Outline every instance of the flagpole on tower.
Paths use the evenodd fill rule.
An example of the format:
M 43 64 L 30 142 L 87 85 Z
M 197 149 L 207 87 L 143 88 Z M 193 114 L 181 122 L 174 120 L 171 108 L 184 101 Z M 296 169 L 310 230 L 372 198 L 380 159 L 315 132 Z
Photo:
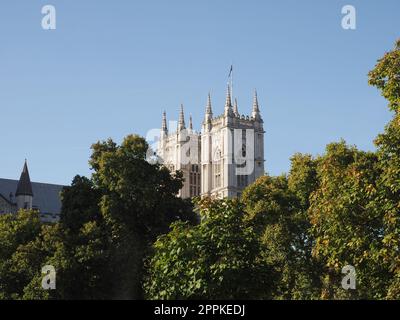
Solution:
M 233 62 L 231 65 L 231 93 L 232 99 L 234 99 L 233 90 Z
M 230 88 L 230 93 L 232 98 L 234 97 L 233 94 L 233 64 L 231 64 L 231 65 L 228 77 L 228 85 Z

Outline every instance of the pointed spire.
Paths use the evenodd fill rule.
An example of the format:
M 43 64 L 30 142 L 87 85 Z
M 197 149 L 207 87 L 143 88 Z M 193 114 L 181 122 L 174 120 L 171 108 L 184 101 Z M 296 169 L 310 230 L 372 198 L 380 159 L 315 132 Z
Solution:
M 212 116 L 212 111 L 211 96 L 209 92 L 208 94 L 208 98 L 206 110 L 206 114 L 211 114 Z
M 257 92 L 255 89 L 253 103 L 252 113 L 252 117 L 255 119 L 261 119 L 261 117 L 260 113 L 258 99 Z
M 232 106 L 231 101 L 231 95 L 230 86 L 228 85 L 226 97 L 225 108 L 230 108 Z
M 226 98 L 225 107 L 224 111 L 225 115 L 233 115 L 232 104 L 231 99 L 231 95 L 230 86 L 228 85 L 227 93 Z
M 166 112 L 166 111 L 163 112 L 162 121 L 162 132 L 166 134 L 168 133 L 167 123 Z
M 258 99 L 256 88 L 254 92 L 253 105 L 253 112 L 259 112 L 259 108 Z
M 178 128 L 178 133 L 187 127 L 185 127 L 184 113 L 184 109 L 183 104 L 181 104 L 181 108 L 179 117 Z
M 205 118 L 205 122 L 208 122 L 212 120 L 213 113 L 212 112 L 211 96 L 209 92 L 208 94 L 208 98 L 206 108 Z
M 189 127 L 190 131 L 193 131 L 193 128 L 192 115 L 190 115 L 189 120 Z
M 238 110 L 238 105 L 237 100 L 235 97 L 234 106 L 234 111 L 233 109 L 235 116 L 239 117 L 237 116 L 240 116 Z
M 27 164 L 27 160 L 25 159 L 24 167 L 19 180 L 16 192 L 16 196 L 24 195 L 33 196 L 32 186 L 31 183 Z

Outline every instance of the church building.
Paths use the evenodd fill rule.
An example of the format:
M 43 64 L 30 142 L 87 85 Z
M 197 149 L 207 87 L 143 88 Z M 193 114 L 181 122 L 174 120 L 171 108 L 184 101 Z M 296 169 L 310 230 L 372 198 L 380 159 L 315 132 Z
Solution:
M 41 220 L 44 222 L 55 222 L 59 220 L 59 216 L 61 209 L 61 204 L 60 193 L 64 186 L 51 184 L 31 182 L 26 160 L 19 180 L 3 179 L 0 178 L 0 214 L 11 213 L 15 213 L 21 209 L 34 209 L 39 211 Z
M 181 108 L 176 132 L 168 132 L 166 113 L 163 113 L 162 126 L 157 152 L 157 156 L 161 159 L 162 163 L 172 171 L 181 170 L 184 178 L 184 185 L 179 194 L 183 199 L 196 196 L 216 198 L 230 198 L 240 196 L 244 188 L 255 181 L 259 177 L 264 175 L 264 136 L 263 121 L 259 107 L 257 92 L 254 93 L 252 111 L 251 115 L 240 115 L 238 108 L 237 99 L 232 106 L 231 87 L 228 86 L 223 114 L 214 117 L 210 93 L 208 97 L 204 118 L 201 128 L 201 132 L 196 132 L 193 128 L 192 118 L 190 116 L 189 127 L 186 128 L 183 106 Z
M 256 91 L 254 95 L 251 115 L 240 115 L 237 100 L 232 105 L 231 86 L 228 86 L 225 104 L 222 115 L 214 116 L 210 93 L 208 97 L 200 133 L 194 130 L 191 115 L 188 127 L 186 125 L 183 104 L 181 107 L 176 131 L 169 132 L 166 113 L 163 113 L 160 137 L 156 153 L 158 159 L 173 172 L 180 170 L 183 174 L 184 184 L 179 193 L 179 197 L 186 198 L 198 197 L 225 198 L 239 197 L 244 189 L 258 178 L 264 174 L 264 136 L 263 121 L 260 110 Z M 38 209 L 42 222 L 58 222 L 61 209 L 61 202 L 60 193 L 64 186 L 51 184 L 31 182 L 26 160 L 19 180 L 0 179 L 0 214 L 9 213 L 15 213 L 21 209 Z

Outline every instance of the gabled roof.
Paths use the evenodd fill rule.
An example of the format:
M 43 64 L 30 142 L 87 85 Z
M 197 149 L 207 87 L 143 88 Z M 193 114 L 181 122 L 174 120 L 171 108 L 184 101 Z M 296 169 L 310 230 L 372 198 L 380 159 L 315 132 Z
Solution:
M 58 185 L 42 183 L 38 183 L 32 182 L 31 184 L 34 195 L 33 200 L 33 207 L 38 208 L 41 213 L 50 214 L 59 214 L 61 211 L 61 204 L 60 193 L 64 186 L 62 185 Z M 9 199 L 10 192 L 14 195 L 14 202 L 15 200 L 15 193 L 19 183 L 19 180 L 3 179 L 0 178 L 0 193 L 4 198 Z
M 23 195 L 33 196 L 32 185 L 30 179 L 29 173 L 27 165 L 27 162 L 25 161 L 22 173 L 21 174 L 20 179 L 18 183 L 17 189 L 15 194 L 16 196 Z

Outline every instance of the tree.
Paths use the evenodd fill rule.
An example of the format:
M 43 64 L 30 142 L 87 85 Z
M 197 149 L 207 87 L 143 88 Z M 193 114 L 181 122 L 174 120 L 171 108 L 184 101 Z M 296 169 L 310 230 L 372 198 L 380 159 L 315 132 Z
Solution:
M 152 164 L 146 161 L 146 153 L 149 146 L 144 139 L 136 135 L 130 135 L 125 138 L 120 147 L 111 140 L 96 143 L 92 147 L 93 152 L 89 163 L 94 170 L 92 179 L 96 188 L 102 192 L 100 204 L 100 211 L 106 225 L 111 242 L 110 253 L 112 268 L 112 281 L 114 285 L 112 292 L 113 298 L 132 299 L 143 297 L 142 292 L 143 260 L 149 247 L 159 235 L 168 232 L 170 223 L 180 219 L 194 221 L 195 219 L 191 206 L 176 196 L 183 184 L 182 174 L 178 172 L 172 175 L 168 169 L 157 164 Z
M 383 230 L 382 219 L 382 212 L 379 207 L 376 197 L 380 172 L 378 166 L 378 160 L 375 153 L 369 152 L 362 152 L 353 147 L 348 147 L 344 141 L 338 143 L 333 143 L 327 146 L 326 155 L 319 157 L 317 171 L 320 183 L 318 189 L 312 195 L 309 211 L 313 234 L 316 240 L 313 249 L 314 257 L 325 264 L 325 271 L 323 275 L 324 286 L 321 298 L 348 298 L 379 299 L 385 296 L 389 279 L 387 268 L 378 260 L 376 255 L 382 245 L 381 239 Z M 347 265 L 355 266 L 356 271 L 357 289 L 346 291 L 341 286 L 342 275 L 341 270 Z
M 61 195 L 62 201 L 62 205 L 60 221 L 60 229 L 61 245 L 57 248 L 63 248 L 54 255 L 67 262 L 57 271 L 62 273 L 59 282 L 59 289 L 62 285 L 62 295 L 59 296 L 64 299 L 101 299 L 110 298 L 110 290 L 112 286 L 111 277 L 112 269 L 109 262 L 111 245 L 105 222 L 101 214 L 99 205 L 101 198 L 101 190 L 97 189 L 91 180 L 85 177 L 77 176 L 73 179 L 71 186 L 64 188 Z
M 90 162 L 94 171 L 92 179 L 76 176 L 71 185 L 62 191 L 62 205 L 60 222 L 52 225 L 41 223 L 37 212 L 22 211 L 15 215 L 5 215 L 0 217 L 0 279 L 0 298 L 35 299 L 93 299 L 142 298 L 142 290 L 143 260 L 150 246 L 157 236 L 168 231 L 170 223 L 180 219 L 193 224 L 196 220 L 190 202 L 184 201 L 176 196 L 182 185 L 182 173 L 171 174 L 167 169 L 156 164 L 149 164 L 145 158 L 147 147 L 146 141 L 138 136 L 127 136 L 120 147 L 111 140 L 94 144 Z M 44 265 L 53 265 L 56 271 L 56 290 L 45 291 L 41 286 L 42 277 L 41 270 Z
M 386 53 L 378 62 L 372 71 L 369 72 L 369 84 L 378 88 L 381 92 L 383 97 L 388 100 L 389 104 L 389 109 L 398 113 L 400 108 L 400 38 L 396 43 L 394 49 L 391 51 Z
M 198 226 L 193 226 L 180 222 L 173 224 L 171 232 L 158 238 L 154 246 L 154 253 L 148 263 L 148 275 L 144 285 L 147 298 L 154 299 L 251 299 L 270 298 L 274 280 L 276 276 L 271 268 L 266 264 L 261 255 L 261 247 L 254 229 L 244 219 L 243 208 L 238 200 L 217 200 L 213 201 L 206 199 L 199 203 L 201 222 Z
M 102 218 L 100 211 L 99 205 L 101 198 L 101 191 L 95 188 L 94 183 L 88 178 L 79 175 L 73 178 L 71 186 L 64 187 L 61 194 L 62 204 L 60 218 L 60 222 L 63 227 L 70 230 L 70 232 L 75 233 L 79 231 L 85 223 L 92 221 L 100 221 Z
M 325 154 L 314 158 L 310 155 L 294 154 L 289 174 L 276 177 L 264 176 L 246 188 L 240 199 L 201 200 L 196 204 L 202 222 L 198 223 L 192 203 L 176 197 L 183 181 L 181 172 L 171 173 L 164 167 L 146 161 L 147 142 L 137 135 L 127 136 L 120 146 L 110 139 L 93 145 L 90 164 L 94 172 L 91 179 L 75 176 L 71 186 L 63 189 L 61 220 L 55 224 L 42 224 L 36 211 L 26 210 L 0 216 L 0 299 L 102 299 L 125 298 L 182 299 L 400 299 L 400 43 L 400 39 L 393 50 L 385 54 L 369 74 L 369 83 L 379 89 L 387 100 L 394 117 L 375 141 L 377 152 L 363 152 L 343 141 L 327 145 Z M 48 291 L 41 289 L 41 267 L 53 264 L 57 273 L 57 290 Z M 341 286 L 342 268 L 350 264 L 356 268 L 356 291 L 346 291 Z
M 242 201 L 245 206 L 246 218 L 257 231 L 261 243 L 264 249 L 263 256 L 266 262 L 273 267 L 280 276 L 276 286 L 273 291 L 273 299 L 311 299 L 318 296 L 320 267 L 313 259 L 311 255 L 313 240 L 309 232 L 310 225 L 307 213 L 309 195 L 315 187 L 315 171 L 313 162 L 309 156 L 298 155 L 292 158 L 292 168 L 289 176 L 272 177 L 266 176 L 260 178 L 243 192 Z
M 40 222 L 38 212 L 22 210 L 16 214 L 0 215 L 0 242 L 2 246 L 0 252 L 0 299 L 85 299 L 104 298 L 108 296 L 108 292 L 105 286 L 108 282 L 107 277 L 107 253 L 104 249 L 102 231 L 95 222 L 87 222 L 72 238 L 61 224 L 44 224 Z M 44 290 L 41 283 L 43 277 L 42 268 L 47 265 L 52 265 L 56 272 L 56 290 Z
M 384 97 L 388 100 L 390 110 L 394 111 L 394 117 L 386 127 L 384 133 L 379 135 L 375 141 L 378 148 L 377 154 L 379 161 L 379 167 L 382 172 L 380 176 L 378 194 L 379 200 L 379 205 L 383 213 L 384 230 L 383 243 L 384 245 L 379 254 L 378 259 L 389 265 L 390 271 L 394 275 L 388 290 L 387 298 L 392 299 L 400 299 L 400 203 L 400 38 L 396 43 L 393 50 L 387 53 L 380 59 L 375 67 L 369 74 L 369 83 L 379 89 Z
M 41 231 L 41 225 L 38 213 L 34 211 L 21 210 L 16 214 L 6 214 L 0 215 L 0 299 L 18 299 L 22 298 L 24 287 L 30 282 L 33 275 L 32 268 L 24 269 L 18 258 L 18 252 L 19 248 L 33 241 Z

